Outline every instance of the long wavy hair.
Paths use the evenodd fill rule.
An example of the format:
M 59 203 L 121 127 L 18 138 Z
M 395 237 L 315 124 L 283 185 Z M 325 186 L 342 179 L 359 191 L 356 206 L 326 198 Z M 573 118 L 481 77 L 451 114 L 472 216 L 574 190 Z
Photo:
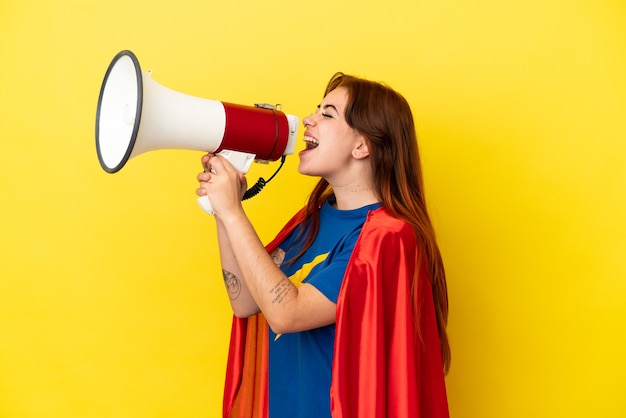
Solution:
M 425 203 L 423 180 L 415 127 L 412 113 L 409 104 L 403 96 L 383 84 L 336 72 L 327 85 L 324 96 L 338 87 L 345 87 L 348 93 L 348 101 L 345 112 L 345 118 L 349 126 L 361 133 L 368 141 L 373 172 L 374 186 L 381 203 L 392 215 L 405 221 L 413 227 L 421 250 L 420 253 L 428 268 L 434 301 L 443 363 L 445 374 L 449 370 L 451 358 L 450 348 L 446 329 L 448 317 L 448 299 L 445 273 L 433 226 Z M 306 209 L 307 223 L 301 230 L 304 234 L 304 247 L 295 258 L 304 253 L 312 244 L 319 230 L 319 211 L 324 202 L 333 196 L 332 186 L 322 177 L 311 193 Z M 413 295 L 417 294 L 419 268 L 414 274 L 412 285 Z M 417 305 L 414 298 L 414 314 L 417 319 Z

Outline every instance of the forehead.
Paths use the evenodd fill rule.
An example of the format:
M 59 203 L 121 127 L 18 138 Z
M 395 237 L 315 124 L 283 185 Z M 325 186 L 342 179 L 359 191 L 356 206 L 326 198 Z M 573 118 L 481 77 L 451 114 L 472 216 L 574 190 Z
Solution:
M 338 110 L 343 112 L 346 106 L 348 98 L 348 90 L 344 87 L 337 87 L 337 88 L 328 93 L 322 102 L 321 108 L 323 108 L 330 105 L 334 106 Z

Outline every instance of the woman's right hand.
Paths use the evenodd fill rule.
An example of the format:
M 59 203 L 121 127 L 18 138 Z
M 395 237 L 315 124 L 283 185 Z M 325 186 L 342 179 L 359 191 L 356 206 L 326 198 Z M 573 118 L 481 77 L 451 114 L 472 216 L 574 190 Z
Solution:
M 238 171 L 226 158 L 210 153 L 205 155 L 201 159 L 201 163 L 204 170 L 197 175 L 199 186 L 196 191 L 197 196 L 208 196 L 215 215 L 231 213 L 241 207 L 241 201 L 247 188 L 247 182 L 244 174 Z

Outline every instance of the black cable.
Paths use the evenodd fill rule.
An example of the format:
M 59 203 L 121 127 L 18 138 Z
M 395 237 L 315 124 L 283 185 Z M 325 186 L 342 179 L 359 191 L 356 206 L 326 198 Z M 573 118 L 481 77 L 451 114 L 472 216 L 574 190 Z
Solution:
M 244 195 L 242 200 L 246 200 L 251 198 L 255 196 L 260 193 L 267 183 L 271 181 L 281 169 L 286 159 L 285 155 L 281 156 L 281 161 L 280 165 L 271 177 L 267 181 L 261 176 L 254 185 L 246 191 Z

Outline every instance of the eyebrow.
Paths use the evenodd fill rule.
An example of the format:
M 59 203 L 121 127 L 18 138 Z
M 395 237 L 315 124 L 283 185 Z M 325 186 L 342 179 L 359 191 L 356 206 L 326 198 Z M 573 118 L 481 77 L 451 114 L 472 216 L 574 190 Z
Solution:
M 324 111 L 325 110 L 329 108 L 331 108 L 335 110 L 335 112 L 340 113 L 336 107 L 337 106 L 335 106 L 331 104 L 327 104 L 323 106 Z M 321 105 L 318 105 L 318 109 L 322 108 L 321 107 Z

